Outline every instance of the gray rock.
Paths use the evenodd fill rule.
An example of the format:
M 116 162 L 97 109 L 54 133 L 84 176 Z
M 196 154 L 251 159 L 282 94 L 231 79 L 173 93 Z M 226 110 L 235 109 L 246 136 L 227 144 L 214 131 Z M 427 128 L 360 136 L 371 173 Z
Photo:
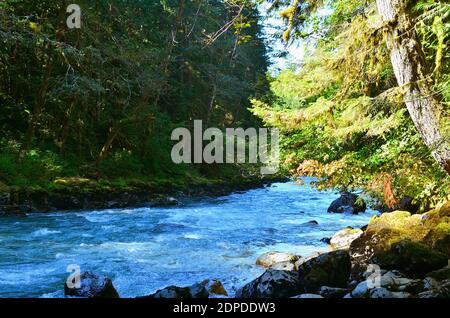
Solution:
M 299 286 L 299 278 L 297 272 L 287 271 L 282 271 L 269 269 L 259 277 L 247 284 L 236 292 L 236 298 L 283 298 L 295 296 L 301 293 Z
M 350 294 L 352 298 L 365 298 L 369 297 L 370 293 L 370 288 L 369 288 L 367 280 L 361 282 L 354 288 L 356 289 L 352 290 Z
M 346 287 L 349 279 L 351 267 L 350 257 L 347 251 L 339 250 L 322 254 L 305 262 L 298 267 L 300 283 L 304 293 L 314 293 L 318 291 L 321 286 L 339 287 L 342 288 Z
M 220 281 L 215 279 L 211 280 L 207 279 L 200 283 L 195 284 L 187 287 L 183 287 L 171 286 L 164 288 L 151 295 L 144 297 L 147 298 L 160 298 L 183 299 L 202 299 L 209 298 L 210 295 L 228 296 L 228 294 Z
M 266 268 L 270 268 L 276 264 L 279 263 L 286 263 L 284 262 L 295 264 L 295 262 L 299 260 L 300 256 L 288 253 L 276 252 L 267 252 L 258 257 L 256 261 L 256 264 L 262 266 Z
M 119 298 L 118 294 L 112 283 L 111 279 L 101 275 L 97 275 L 92 272 L 83 272 L 80 277 L 80 281 L 81 285 L 80 288 L 70 288 L 66 281 L 64 291 L 66 296 L 80 297 L 85 298 Z
M 320 289 L 319 294 L 325 298 L 342 298 L 349 293 L 349 289 L 343 288 L 339 288 L 326 286 L 322 286 Z
M 360 212 L 364 212 L 366 209 L 366 204 L 362 198 L 355 194 L 347 192 L 343 192 L 340 197 L 332 202 L 328 209 L 328 212 L 341 213 L 347 212 L 356 214 Z
M 335 234 L 333 236 L 330 241 L 330 243 L 331 247 L 335 250 L 342 249 L 349 249 L 351 243 L 356 239 L 360 237 L 363 233 L 364 232 L 360 229 L 354 229 L 351 227 L 349 227 L 339 231 Z

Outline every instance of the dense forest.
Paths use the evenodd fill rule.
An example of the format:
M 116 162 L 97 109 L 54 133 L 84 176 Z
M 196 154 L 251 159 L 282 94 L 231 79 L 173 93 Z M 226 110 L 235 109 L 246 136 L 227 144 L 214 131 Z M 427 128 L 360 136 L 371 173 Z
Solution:
M 392 208 L 405 198 L 412 199 L 424 209 L 444 201 L 450 193 L 449 163 L 450 113 L 450 49 L 450 3 L 446 1 L 386 1 L 397 6 L 399 22 L 384 21 L 380 14 L 384 1 L 338 0 L 325 2 L 325 8 L 332 13 L 324 14 L 321 1 L 274 1 L 272 9 L 287 22 L 287 28 L 281 36 L 289 43 L 302 40 L 308 42 L 308 51 L 302 65 L 294 64 L 271 80 L 271 93 L 264 99 L 252 99 L 254 113 L 270 125 L 278 127 L 284 132 L 283 144 L 285 165 L 295 176 L 307 175 L 321 177 L 319 188 L 364 189 Z M 411 48 L 410 57 L 399 61 L 395 51 L 407 50 L 408 44 Z M 400 36 L 404 42 L 394 43 Z M 412 65 L 396 65 L 408 62 Z
M 398 23 L 389 21 L 389 6 L 383 1 L 348 0 L 326 1 L 268 1 L 264 7 L 257 1 L 202 1 L 78 1 L 83 10 L 82 28 L 68 30 L 66 23 L 68 1 L 6 1 L 0 6 L 0 73 L 1 137 L 0 180 L 7 186 L 46 186 L 64 178 L 109 181 L 118 186 L 132 180 L 168 180 L 175 182 L 203 177 L 212 178 L 242 174 L 242 168 L 226 165 L 174 165 L 170 158 L 171 146 L 170 133 L 176 127 L 192 127 L 194 119 L 202 119 L 205 127 L 258 127 L 262 124 L 282 130 L 283 169 L 286 175 L 319 177 L 318 188 L 362 189 L 392 208 L 406 197 L 425 209 L 444 201 L 449 194 L 449 105 L 450 101 L 449 52 L 450 4 L 446 1 L 390 1 L 400 8 Z M 290 44 L 306 43 L 306 59 L 283 70 L 268 72 L 270 61 L 270 41 L 283 41 L 288 52 Z M 262 25 L 261 13 L 284 22 L 277 39 L 267 39 Z
M 65 23 L 69 15 L 65 10 L 71 1 L 7 1 L 0 2 L 0 125 L 1 133 L 0 181 L 11 186 L 49 186 L 57 179 L 80 178 L 105 181 L 115 186 L 124 185 L 131 180 L 150 181 L 169 179 L 173 182 L 191 181 L 202 176 L 209 178 L 234 175 L 241 170 L 223 165 L 220 169 L 203 165 L 182 166 L 173 164 L 169 154 L 172 148 L 171 133 L 175 127 L 192 127 L 193 119 L 202 120 L 205 126 L 222 128 L 256 126 L 258 122 L 247 109 L 250 105 L 249 98 L 266 94 L 268 86 L 266 78 L 268 59 L 256 5 L 240 1 L 137 1 L 133 0 L 107 1 L 77 1 L 82 10 L 82 24 L 80 29 L 69 29 Z

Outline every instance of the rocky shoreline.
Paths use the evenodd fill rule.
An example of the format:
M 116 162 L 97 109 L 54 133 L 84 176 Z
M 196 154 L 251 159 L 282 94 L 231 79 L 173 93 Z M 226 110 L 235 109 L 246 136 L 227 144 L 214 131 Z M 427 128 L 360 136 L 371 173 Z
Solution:
M 281 252 L 271 252 L 261 255 L 256 261 L 257 265 L 265 267 L 266 271 L 259 277 L 241 287 L 236 293 L 235 298 L 450 298 L 450 201 L 441 206 L 424 214 L 414 214 L 404 211 L 396 211 L 384 213 L 371 219 L 368 225 L 360 229 L 346 228 L 339 231 L 329 240 L 330 251 L 305 257 Z M 192 298 L 229 297 L 219 280 L 206 280 L 188 287 L 169 286 L 145 297 L 150 298 Z M 119 297 L 116 291 L 111 292 L 112 284 L 107 278 L 90 273 L 85 275 L 90 279 L 82 279 L 82 292 L 66 291 L 66 296 L 91 297 Z M 355 213 L 349 209 L 351 205 L 346 205 L 338 211 Z

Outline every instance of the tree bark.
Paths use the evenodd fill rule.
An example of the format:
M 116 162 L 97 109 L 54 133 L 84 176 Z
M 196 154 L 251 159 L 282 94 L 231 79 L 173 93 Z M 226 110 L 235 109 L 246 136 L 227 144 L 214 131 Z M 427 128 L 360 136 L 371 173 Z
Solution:
M 439 123 L 440 103 L 437 97 L 433 93 L 431 87 L 432 73 L 427 69 L 423 51 L 416 34 L 414 19 L 408 12 L 408 6 L 409 0 L 377 0 L 377 4 L 378 10 L 389 30 L 387 36 L 387 45 L 390 52 L 390 58 L 398 84 L 403 90 L 405 104 L 412 119 L 424 142 L 430 150 L 432 155 L 442 169 L 450 175 L 450 145 L 448 137 L 444 138 L 441 133 Z

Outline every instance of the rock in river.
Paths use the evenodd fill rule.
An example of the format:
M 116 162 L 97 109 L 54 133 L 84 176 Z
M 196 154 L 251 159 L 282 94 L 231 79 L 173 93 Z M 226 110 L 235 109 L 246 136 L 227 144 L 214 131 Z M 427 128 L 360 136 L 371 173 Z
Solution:
M 353 241 L 358 238 L 364 233 L 361 229 L 355 229 L 351 227 L 349 227 L 339 231 L 335 234 L 333 236 L 330 240 L 330 244 L 332 249 L 336 250 L 341 249 L 348 249 Z
M 80 297 L 85 298 L 119 298 L 119 295 L 113 285 L 111 279 L 101 275 L 98 275 L 92 272 L 83 272 L 80 277 L 80 288 L 70 288 L 67 282 L 65 283 L 64 290 L 66 296 Z
M 328 212 L 339 213 L 351 213 L 355 214 L 366 211 L 366 203 L 362 198 L 355 194 L 347 192 L 342 192 L 340 197 L 332 202 L 328 209 Z
M 280 263 L 288 262 L 293 264 L 300 259 L 300 256 L 288 253 L 276 252 L 267 252 L 258 257 L 256 261 L 256 264 L 262 266 L 266 268 L 272 268 L 275 264 Z

